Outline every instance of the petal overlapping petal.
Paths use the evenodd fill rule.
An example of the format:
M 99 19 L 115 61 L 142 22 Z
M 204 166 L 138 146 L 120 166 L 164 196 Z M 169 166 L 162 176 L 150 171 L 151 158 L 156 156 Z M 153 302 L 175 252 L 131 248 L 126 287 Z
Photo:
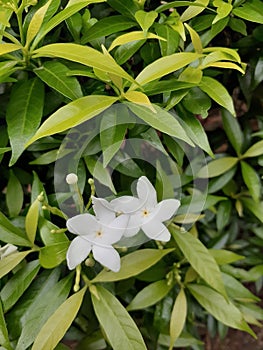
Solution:
M 93 209 L 96 215 L 97 219 L 106 224 L 107 224 L 114 220 L 115 218 L 115 211 L 112 205 L 106 200 L 101 198 L 97 198 L 93 196 L 92 197 Z
M 129 216 L 128 214 L 127 216 L 128 218 L 127 227 L 124 233 L 124 236 L 127 237 L 132 237 L 138 233 L 139 232 L 142 221 L 139 213 L 137 213 L 137 214 Z
M 93 253 L 94 259 L 100 263 L 104 266 L 115 272 L 118 272 L 120 268 L 120 257 L 117 251 L 112 247 L 111 246 L 105 247 L 98 246 L 94 245 L 93 248 Z
M 166 226 L 162 223 L 161 222 L 154 219 L 152 220 L 150 220 L 145 223 L 142 224 L 141 228 L 148 237 L 155 240 L 158 240 L 166 242 L 170 240 L 171 235 Z
M 141 207 L 141 202 L 138 198 L 130 196 L 123 196 L 113 200 L 110 202 L 113 207 L 115 211 L 115 212 L 128 214 L 132 214 L 139 210 Z
M 156 220 L 163 222 L 170 219 L 176 212 L 178 210 L 180 203 L 181 202 L 175 199 L 165 199 L 157 204 L 154 209 L 152 213 L 152 214 Z
M 73 269 L 83 261 L 84 261 L 89 254 L 91 250 L 91 243 L 83 238 L 84 237 L 79 236 L 79 237 L 74 238 L 69 247 L 67 253 L 66 257 L 68 266 L 71 271 Z
M 145 205 L 150 208 L 155 207 L 157 203 L 157 199 L 156 190 L 146 176 L 141 176 L 138 181 L 137 184 L 137 193 L 140 200 Z
M 69 231 L 77 235 L 88 235 L 88 234 L 92 236 L 99 228 L 99 224 L 95 217 L 93 215 L 86 213 L 82 214 L 80 214 L 68 219 L 66 224 Z
M 123 235 L 127 227 L 129 217 L 125 215 L 122 215 L 116 218 L 108 225 L 101 224 L 101 235 L 97 235 L 94 241 L 95 244 L 106 245 L 110 245 L 119 241 Z

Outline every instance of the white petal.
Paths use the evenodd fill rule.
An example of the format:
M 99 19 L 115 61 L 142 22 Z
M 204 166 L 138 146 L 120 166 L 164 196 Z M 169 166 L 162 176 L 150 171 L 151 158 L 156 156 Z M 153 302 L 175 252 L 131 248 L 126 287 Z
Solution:
M 139 232 L 141 223 L 142 223 L 142 218 L 140 214 L 139 213 L 134 215 L 129 216 L 129 218 L 126 230 L 125 229 L 124 236 L 127 237 L 131 237 L 135 235 Z
M 142 225 L 141 228 L 148 237 L 155 240 L 158 240 L 166 242 L 169 241 L 171 236 L 169 231 L 168 230 L 165 225 L 158 221 L 154 220 L 150 220 Z
M 111 246 L 107 247 L 102 247 L 94 245 L 92 250 L 93 252 L 94 259 L 100 263 L 104 266 L 115 272 L 118 272 L 120 268 L 120 257 L 117 251 L 112 247 Z
M 155 207 L 157 203 L 157 199 L 156 190 L 148 179 L 147 177 L 143 176 L 141 177 L 140 177 L 137 183 L 137 193 L 140 200 L 140 201 L 144 203 L 143 206 L 150 208 Z
M 171 218 L 175 213 L 178 209 L 180 205 L 180 201 L 175 199 L 167 199 L 158 203 L 155 207 L 153 212 L 152 213 L 155 219 L 162 222 L 167 220 Z
M 115 212 L 113 206 L 106 200 L 101 198 L 97 198 L 93 196 L 92 197 L 93 208 L 97 218 L 102 222 L 105 223 L 110 223 L 115 217 Z
M 94 241 L 96 244 L 103 245 L 110 245 L 119 241 L 123 235 L 127 227 L 127 225 L 129 217 L 128 215 L 121 215 L 116 218 L 108 225 L 101 224 L 101 230 L 102 234 L 101 235 L 96 237 Z
M 67 259 L 67 263 L 70 270 L 74 269 L 77 265 L 79 265 L 82 261 L 86 259 L 86 258 L 89 254 L 91 250 L 91 243 L 81 237 L 76 237 L 71 243 L 68 249 L 66 257 Z
M 127 214 L 131 214 L 135 212 L 140 209 L 141 205 L 141 201 L 138 198 L 130 196 L 123 196 L 113 200 L 110 202 L 114 208 L 115 211 L 117 212 L 121 212 Z
M 69 231 L 77 235 L 89 235 L 89 234 L 93 236 L 95 231 L 96 232 L 99 228 L 100 226 L 98 222 L 94 216 L 90 214 L 86 213 L 84 214 L 80 214 L 73 217 L 67 220 L 66 224 Z

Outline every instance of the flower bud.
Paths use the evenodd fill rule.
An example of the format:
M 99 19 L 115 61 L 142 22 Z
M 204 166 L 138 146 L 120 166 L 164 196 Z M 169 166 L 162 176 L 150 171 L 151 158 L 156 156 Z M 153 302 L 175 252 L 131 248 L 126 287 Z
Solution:
M 66 182 L 70 185 L 76 184 L 78 181 L 78 176 L 76 174 L 72 173 L 71 173 L 67 175 L 66 178 Z

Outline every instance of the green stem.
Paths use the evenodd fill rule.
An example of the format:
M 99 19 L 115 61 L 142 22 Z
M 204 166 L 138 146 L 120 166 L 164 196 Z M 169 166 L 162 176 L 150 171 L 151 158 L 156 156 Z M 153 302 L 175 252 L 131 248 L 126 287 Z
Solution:
M 23 28 L 22 15 L 24 8 L 21 4 L 17 11 L 16 12 L 17 19 L 19 30 L 20 37 L 21 41 L 22 46 L 23 45 L 25 44 L 25 40 L 24 35 Z

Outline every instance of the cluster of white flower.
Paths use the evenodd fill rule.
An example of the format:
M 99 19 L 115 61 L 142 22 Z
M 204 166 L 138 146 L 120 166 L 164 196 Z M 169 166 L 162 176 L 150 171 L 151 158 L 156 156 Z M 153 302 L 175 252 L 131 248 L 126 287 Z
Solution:
M 120 267 L 120 257 L 118 253 L 112 245 L 118 242 L 123 237 L 134 237 L 141 229 L 146 236 L 152 239 L 166 242 L 170 240 L 170 233 L 167 228 L 163 223 L 171 218 L 175 213 L 180 205 L 180 201 L 175 199 L 167 199 L 158 203 L 156 191 L 147 177 L 143 176 L 138 179 L 137 186 L 137 197 L 129 196 L 123 196 L 115 199 L 110 202 L 101 198 L 92 197 L 93 209 L 96 216 L 86 213 L 77 215 L 67 220 L 67 227 L 69 231 L 77 235 L 71 243 L 67 252 L 67 262 L 69 269 L 73 269 L 88 257 L 91 251 L 95 260 L 99 262 L 104 266 L 115 272 L 119 271 Z

